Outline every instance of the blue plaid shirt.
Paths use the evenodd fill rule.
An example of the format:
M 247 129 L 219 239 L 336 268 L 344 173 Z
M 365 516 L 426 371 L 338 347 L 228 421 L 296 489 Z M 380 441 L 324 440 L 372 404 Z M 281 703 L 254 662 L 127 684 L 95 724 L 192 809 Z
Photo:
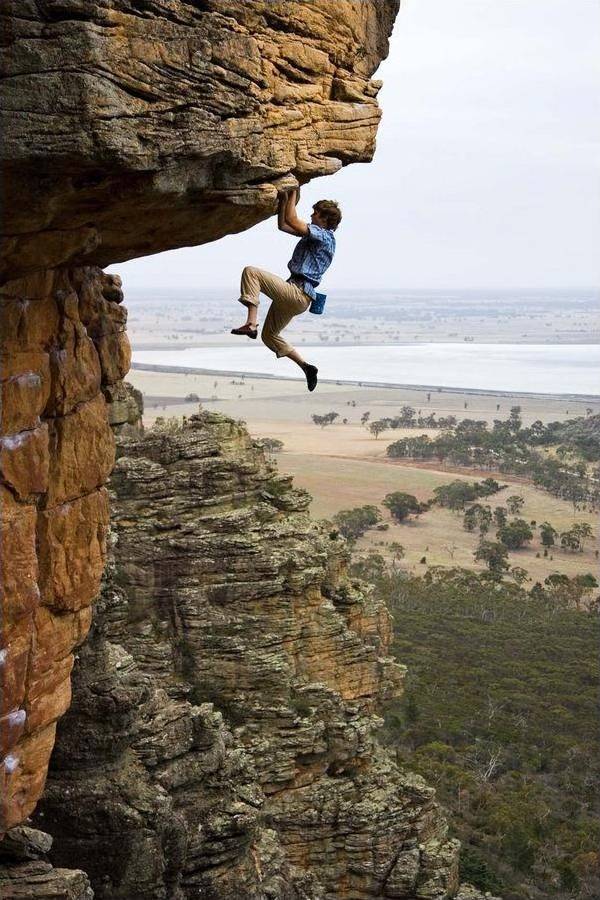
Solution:
M 303 291 L 314 300 L 316 295 L 315 289 L 319 284 L 323 275 L 330 265 L 335 252 L 336 243 L 333 231 L 313 224 L 308 224 L 308 235 L 303 236 L 296 246 L 291 259 L 288 264 L 288 268 L 295 280 L 304 280 Z

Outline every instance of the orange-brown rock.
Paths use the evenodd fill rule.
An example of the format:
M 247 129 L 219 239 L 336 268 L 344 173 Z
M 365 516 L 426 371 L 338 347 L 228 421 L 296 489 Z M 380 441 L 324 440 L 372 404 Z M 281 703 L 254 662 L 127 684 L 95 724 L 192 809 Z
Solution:
M 38 528 L 40 583 L 43 604 L 60 611 L 75 611 L 87 606 L 99 590 L 106 556 L 106 543 L 109 524 L 109 507 L 106 489 L 101 488 L 87 495 L 40 512 L 40 522 Z
M 48 494 L 48 503 L 53 506 L 73 500 L 93 491 L 106 482 L 114 462 L 114 439 L 108 422 L 106 404 L 103 396 L 99 393 L 94 399 L 80 404 L 70 414 L 50 420 L 50 484 Z
M 126 0 L 82 3 L 78 0 L 47 0 L 43 5 L 28 4 L 25 16 L 19 0 L 6 0 L 2 7 L 6 40 L 3 133 L 6 206 L 11 210 L 11 223 L 2 241 L 0 273 L 9 279 L 34 270 L 76 263 L 107 264 L 176 247 L 199 244 L 250 227 L 276 212 L 278 186 L 336 172 L 343 165 L 372 158 L 380 113 L 376 98 L 381 83 L 370 78 L 387 51 L 387 41 L 400 0 L 202 0 L 159 0 L 139 6 Z
M 31 814 L 42 792 L 46 780 L 48 764 L 55 740 L 56 724 L 55 720 L 34 732 L 23 737 L 4 758 L 0 774 L 0 813 L 6 830 L 19 823 Z
M 39 418 L 46 406 L 49 396 L 50 384 L 49 371 L 50 357 L 45 351 L 17 351 L 11 354 L 5 353 L 4 358 L 0 359 L 0 434 L 12 434 L 36 427 L 39 423 Z
M 0 441 L 0 561 L 2 600 L 0 639 L 0 684 L 2 703 L 0 710 L 1 777 L 4 785 L 0 831 L 32 812 L 43 785 L 56 722 L 69 705 L 73 648 L 84 639 L 90 623 L 90 606 L 99 589 L 105 559 L 109 512 L 105 483 L 114 461 L 114 444 L 101 382 L 110 382 L 111 373 L 102 373 L 101 356 L 81 316 L 80 305 L 88 318 L 95 301 L 102 316 L 110 319 L 115 300 L 105 298 L 103 291 L 114 291 L 114 279 L 89 269 L 37 273 L 6 284 L 0 296 L 0 378 L 3 428 Z
M 8 489 L 0 485 L 0 500 L 2 515 L 0 522 L 0 545 L 2 549 L 0 556 L 0 570 L 2 577 L 2 627 L 3 637 L 7 640 L 12 639 L 12 629 L 16 623 L 33 613 L 39 600 L 38 573 L 38 565 L 36 549 L 36 534 L 37 510 L 34 505 L 18 503 Z
M 6 486 L 20 500 L 32 500 L 34 494 L 43 494 L 48 490 L 50 460 L 48 426 L 45 422 L 34 429 L 21 431 L 16 434 L 0 437 L 0 483 Z

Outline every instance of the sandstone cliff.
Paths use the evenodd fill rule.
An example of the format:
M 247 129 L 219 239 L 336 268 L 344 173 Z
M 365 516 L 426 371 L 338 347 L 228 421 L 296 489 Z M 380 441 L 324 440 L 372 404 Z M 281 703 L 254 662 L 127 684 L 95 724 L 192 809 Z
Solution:
M 369 79 L 383 57 L 400 0 L 91 0 L 5 0 L 1 11 L 5 50 L 2 130 L 5 203 L 11 214 L 2 241 L 1 277 L 13 278 L 35 269 L 82 262 L 102 265 L 186 245 L 197 245 L 249 227 L 275 212 L 278 183 L 291 176 L 301 181 L 335 172 L 342 164 L 371 159 L 379 116 L 376 95 L 380 84 Z
M 371 159 L 379 114 L 372 74 L 385 52 L 398 0 L 95 0 L 7 0 L 0 10 L 4 48 L 3 121 L 4 226 L 0 259 L 2 435 L 0 446 L 3 601 L 0 665 L 3 707 L 0 712 L 2 829 L 12 829 L 0 846 L 0 897 L 91 898 L 90 879 L 98 897 L 132 898 L 243 897 L 446 897 L 456 890 L 456 850 L 426 784 L 395 769 L 375 743 L 379 701 L 398 687 L 399 670 L 386 658 L 389 621 L 361 587 L 347 581 L 343 548 L 307 518 L 305 497 L 270 469 L 237 424 L 204 414 L 180 433 L 127 438 L 113 478 L 116 547 L 90 639 L 85 642 L 107 555 L 109 514 L 106 482 L 114 462 L 114 431 L 135 432 L 136 402 L 121 382 L 130 362 L 120 282 L 95 266 L 200 242 L 249 227 L 275 212 L 277 188 L 333 172 L 348 162 Z M 48 835 L 19 824 L 33 812 L 43 790 L 58 720 L 70 706 L 73 648 L 79 645 L 74 702 L 61 727 L 48 789 L 35 821 L 57 837 L 51 859 L 86 872 L 51 867 Z
M 0 9 L 3 49 L 2 121 L 3 227 L 1 246 L 0 349 L 2 408 L 0 476 L 4 616 L 0 643 L 1 831 L 21 822 L 33 809 L 42 791 L 57 720 L 69 705 L 72 649 L 86 637 L 104 563 L 108 509 L 104 485 L 113 463 L 113 440 L 106 417 L 111 403 L 114 421 L 125 415 L 120 381 L 130 362 L 119 284 L 87 264 L 112 262 L 187 244 L 197 244 L 248 227 L 274 212 L 278 186 L 330 173 L 346 162 L 371 158 L 379 114 L 371 75 L 387 49 L 387 40 L 398 5 L 394 0 L 312 0 L 287 2 L 223 0 L 7 0 Z
M 52 859 L 60 865 L 79 866 L 90 876 L 97 898 L 205 898 L 448 897 L 457 888 L 457 848 L 434 801 L 433 792 L 419 777 L 399 771 L 376 743 L 381 701 L 398 692 L 404 670 L 386 656 L 391 631 L 388 612 L 372 599 L 367 588 L 346 576 L 346 549 L 337 534 L 315 524 L 306 513 L 308 496 L 271 468 L 242 426 L 213 413 L 193 416 L 182 429 L 121 440 L 112 480 L 113 560 L 90 638 L 80 651 L 74 679 L 74 703 L 61 725 L 46 790 L 35 821 L 59 837 Z

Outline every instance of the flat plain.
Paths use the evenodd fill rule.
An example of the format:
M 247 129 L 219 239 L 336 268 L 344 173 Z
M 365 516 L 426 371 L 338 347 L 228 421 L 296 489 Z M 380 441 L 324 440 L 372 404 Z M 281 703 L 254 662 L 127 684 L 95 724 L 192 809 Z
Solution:
M 509 487 L 487 501 L 492 507 L 504 504 L 506 497 L 516 493 L 526 500 L 521 515 L 528 521 L 549 522 L 561 532 L 576 522 L 589 522 L 597 533 L 597 515 L 587 510 L 574 511 L 571 505 L 513 476 L 500 476 L 484 471 L 445 468 L 437 464 L 419 464 L 388 459 L 385 447 L 400 436 L 437 432 L 424 429 L 400 429 L 384 432 L 377 440 L 361 425 L 361 416 L 368 411 L 372 420 L 396 414 L 405 403 L 424 413 L 491 420 L 508 418 L 511 406 L 520 405 L 525 425 L 537 419 L 546 422 L 600 412 L 600 401 L 539 397 L 393 388 L 365 388 L 335 384 L 321 384 L 313 395 L 307 393 L 303 381 L 252 377 L 234 378 L 221 375 L 167 373 L 132 369 L 128 379 L 145 394 L 145 423 L 151 426 L 157 417 L 188 416 L 198 409 L 198 401 L 183 398 L 196 395 L 205 409 L 213 409 L 245 422 L 254 438 L 271 437 L 283 441 L 283 450 L 275 457 L 280 471 L 294 475 L 294 483 L 312 494 L 311 512 L 318 518 L 331 518 L 337 511 L 365 504 L 380 505 L 386 493 L 398 490 L 413 494 L 420 500 L 431 499 L 435 487 L 455 479 L 476 480 L 492 474 Z M 472 559 L 478 536 L 464 531 L 460 515 L 438 507 L 403 525 L 395 524 L 382 507 L 383 521 L 390 526 L 384 531 L 372 530 L 358 542 L 357 552 L 377 551 L 392 559 L 394 552 L 389 546 L 397 541 L 406 549 L 402 566 L 418 573 L 427 565 L 465 566 L 479 571 L 483 568 Z M 556 572 L 571 575 L 596 571 L 595 542 L 590 542 L 581 554 L 556 549 L 545 559 L 537 537 L 528 548 L 510 553 L 510 565 L 525 568 L 534 582 Z M 339 413 L 335 424 L 322 428 L 312 423 L 312 414 Z

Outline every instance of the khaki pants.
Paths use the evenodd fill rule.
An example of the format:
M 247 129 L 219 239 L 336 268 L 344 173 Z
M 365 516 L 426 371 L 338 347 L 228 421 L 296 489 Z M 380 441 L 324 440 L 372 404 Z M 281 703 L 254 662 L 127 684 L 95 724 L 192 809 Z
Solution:
M 294 317 L 306 311 L 310 305 L 311 299 L 298 285 L 287 282 L 281 278 L 266 271 L 253 267 L 245 267 L 242 274 L 240 302 L 246 306 L 258 306 L 260 291 L 273 300 L 261 331 L 262 342 L 280 357 L 287 356 L 295 349 L 281 337 L 280 333 Z

